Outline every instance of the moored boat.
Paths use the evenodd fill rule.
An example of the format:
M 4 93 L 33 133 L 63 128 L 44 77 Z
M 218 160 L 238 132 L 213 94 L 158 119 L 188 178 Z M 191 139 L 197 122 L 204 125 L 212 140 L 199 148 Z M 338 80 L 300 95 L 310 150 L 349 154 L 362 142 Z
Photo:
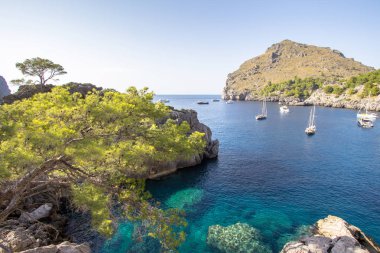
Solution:
M 283 113 L 288 113 L 289 112 L 289 108 L 285 105 L 284 105 L 280 107 L 280 112 Z
M 266 99 L 264 98 L 262 105 L 262 107 L 261 114 L 260 114 L 255 117 L 257 121 L 258 120 L 263 120 L 267 118 L 267 110 L 266 103 Z
M 198 101 L 197 104 L 201 105 L 205 105 L 210 103 L 207 101 Z
M 316 133 L 315 116 L 315 105 L 314 105 L 310 112 L 309 120 L 308 125 L 309 126 L 305 129 L 305 133 L 308 135 L 314 135 Z

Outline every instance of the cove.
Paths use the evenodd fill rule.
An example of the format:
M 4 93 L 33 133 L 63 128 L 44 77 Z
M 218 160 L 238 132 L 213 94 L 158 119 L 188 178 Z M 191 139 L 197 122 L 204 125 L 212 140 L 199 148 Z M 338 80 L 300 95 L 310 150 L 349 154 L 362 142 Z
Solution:
M 197 100 L 217 98 L 216 96 L 163 96 L 171 101 L 168 105 L 178 108 L 196 109 L 200 120 L 211 128 L 214 137 L 219 139 L 220 143 L 219 157 L 195 167 L 183 169 L 158 181 L 149 181 L 147 187 L 154 197 L 166 207 L 176 206 L 185 210 L 188 223 L 186 242 L 180 247 L 180 252 L 219 252 L 206 244 L 208 227 L 212 225 L 228 226 L 238 223 L 246 223 L 260 231 L 263 242 L 274 252 L 279 252 L 284 244 L 291 239 L 306 225 L 310 225 L 329 214 L 335 215 L 362 229 L 365 233 L 380 243 L 380 122 L 375 122 L 374 129 L 362 129 L 356 126 L 356 111 L 351 110 L 317 107 L 316 112 L 317 133 L 309 138 L 304 132 L 307 123 L 310 107 L 299 107 L 289 106 L 290 114 L 280 115 L 278 103 L 267 103 L 268 111 L 268 119 L 264 121 L 256 121 L 254 117 L 260 110 L 260 102 L 236 102 L 232 104 L 226 104 L 222 101 L 212 102 L 208 105 L 196 105 Z M 133 252 L 137 247 L 127 240 L 132 232 L 128 226 L 121 226 L 120 232 L 104 247 L 103 252 Z M 157 252 L 157 247 L 153 243 L 148 252 Z

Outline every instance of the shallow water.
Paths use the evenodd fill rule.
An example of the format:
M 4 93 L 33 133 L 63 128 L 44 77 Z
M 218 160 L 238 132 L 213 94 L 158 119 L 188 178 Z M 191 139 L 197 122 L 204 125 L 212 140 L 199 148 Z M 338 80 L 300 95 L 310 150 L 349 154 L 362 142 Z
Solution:
M 316 112 L 317 134 L 308 138 L 304 133 L 311 107 L 290 107 L 290 114 L 280 115 L 278 103 L 267 103 L 268 111 L 268 120 L 256 121 L 254 117 L 260 110 L 260 102 L 236 102 L 232 104 L 210 101 L 217 96 L 165 96 L 175 108 L 191 108 L 197 110 L 199 119 L 212 129 L 214 138 L 218 138 L 221 144 L 219 156 L 216 160 L 208 161 L 199 166 L 182 170 L 159 181 L 148 181 L 148 189 L 154 197 L 168 207 L 178 207 L 186 209 L 188 223 L 187 232 L 187 241 L 180 247 L 180 252 L 218 252 L 206 245 L 208 226 L 217 224 L 227 226 L 243 221 L 260 230 L 264 241 L 274 252 L 278 252 L 282 247 L 302 225 L 312 224 L 329 214 L 337 215 L 360 228 L 380 243 L 380 121 L 376 122 L 374 129 L 361 129 L 355 124 L 356 111 L 351 110 L 317 107 Z M 101 252 L 127 252 L 131 246 L 128 238 L 131 234 L 131 227 L 125 224 Z M 198 99 L 209 99 L 210 105 L 196 105 Z M 149 252 L 156 252 L 153 246 Z

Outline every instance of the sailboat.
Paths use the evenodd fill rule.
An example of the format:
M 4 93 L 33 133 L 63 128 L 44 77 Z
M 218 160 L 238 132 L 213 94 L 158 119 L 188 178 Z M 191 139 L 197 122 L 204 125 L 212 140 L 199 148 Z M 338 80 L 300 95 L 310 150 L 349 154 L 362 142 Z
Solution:
M 370 95 L 369 93 L 368 100 L 368 101 L 365 108 L 365 113 L 361 113 L 361 110 L 358 111 L 357 115 L 358 125 L 366 128 L 373 127 L 373 123 L 376 119 L 377 118 L 377 114 L 375 113 L 368 113 L 368 111 L 370 100 Z
M 310 112 L 309 120 L 308 125 L 309 126 L 305 129 L 305 133 L 308 135 L 314 135 L 316 131 L 315 118 L 315 105 L 314 105 Z
M 260 114 L 256 116 L 256 120 L 263 120 L 267 118 L 267 110 L 266 103 L 266 99 L 264 98 L 262 105 L 262 109 L 261 114 Z

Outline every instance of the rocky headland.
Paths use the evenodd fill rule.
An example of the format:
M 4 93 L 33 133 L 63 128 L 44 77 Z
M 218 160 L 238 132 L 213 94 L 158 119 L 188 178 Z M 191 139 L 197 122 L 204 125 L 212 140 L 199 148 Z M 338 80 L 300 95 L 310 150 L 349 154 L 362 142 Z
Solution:
M 349 79 L 374 71 L 375 69 L 358 62 L 351 58 L 347 58 L 340 51 L 331 49 L 326 47 L 320 47 L 298 43 L 289 40 L 285 40 L 268 48 L 263 54 L 246 61 L 235 71 L 229 74 L 222 95 L 223 99 L 240 100 L 262 100 L 265 98 L 269 101 L 277 102 L 278 101 L 291 105 L 318 105 L 332 107 L 359 109 L 364 107 L 367 103 L 367 91 L 363 93 L 367 86 L 359 82 L 354 86 L 349 89 L 347 85 Z M 309 89 L 295 87 L 294 79 L 308 80 L 318 80 L 319 86 L 313 87 Z M 370 109 L 380 111 L 380 95 L 373 92 L 370 101 Z M 329 93 L 325 91 L 325 86 L 334 86 L 340 92 Z M 371 88 L 379 89 L 380 84 L 377 79 L 371 84 Z M 289 82 L 284 85 L 284 82 Z
M 71 202 L 71 192 L 67 183 L 63 181 L 58 184 L 54 184 L 40 185 L 43 187 L 43 193 L 34 195 L 30 197 L 23 207 L 23 212 L 19 211 L 15 212 L 4 222 L 0 226 L 0 253 L 16 252 L 31 253 L 43 252 L 50 253 L 87 253 L 92 251 L 98 252 L 105 239 L 91 227 L 91 218 L 89 214 L 76 209 Z M 209 127 L 199 122 L 196 111 L 192 110 L 176 110 L 172 107 L 170 114 L 165 118 L 160 120 L 158 124 L 163 123 L 170 118 L 179 124 L 185 121 L 189 124 L 190 128 L 189 134 L 196 131 L 203 132 L 206 143 L 205 151 L 198 154 L 194 154 L 190 159 L 180 159 L 162 164 L 158 164 L 151 168 L 145 178 L 157 178 L 175 172 L 177 169 L 194 166 L 201 163 L 205 159 L 211 159 L 217 157 L 219 149 L 219 141 L 212 139 L 212 133 Z M 19 100 L 31 97 L 36 94 L 42 92 L 50 92 L 54 85 L 37 86 L 21 86 L 18 92 L 5 97 L 4 103 L 12 103 Z M 71 93 L 78 92 L 85 96 L 88 91 L 95 89 L 101 91 L 103 89 L 90 84 L 81 84 L 71 83 L 67 85 Z M 0 201 L 0 208 L 4 209 L 7 205 L 6 201 Z

